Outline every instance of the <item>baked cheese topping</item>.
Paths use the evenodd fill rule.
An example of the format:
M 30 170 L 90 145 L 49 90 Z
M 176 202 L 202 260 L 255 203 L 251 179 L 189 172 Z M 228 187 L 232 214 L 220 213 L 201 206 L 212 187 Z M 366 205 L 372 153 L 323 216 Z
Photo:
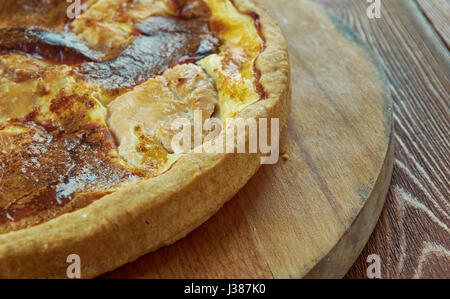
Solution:
M 233 4 L 228 0 L 205 0 L 211 9 L 212 15 L 210 20 L 212 29 L 221 40 L 222 44 L 219 53 L 211 55 L 200 61 L 199 63 L 212 77 L 216 83 L 219 94 L 220 102 L 220 116 L 225 119 L 232 117 L 246 106 L 259 100 L 261 95 L 257 87 L 257 79 L 254 68 L 255 61 L 261 51 L 263 46 L 263 42 L 256 26 L 254 17 L 238 12 Z
M 63 18 L 70 3 L 61 5 L 61 1 L 31 1 L 22 4 L 6 0 L 11 10 L 20 12 L 24 27 L 16 27 L 18 15 L 1 13 L 0 28 L 0 233 L 16 230 L 47 221 L 62 214 L 81 208 L 125 185 L 156 176 L 168 170 L 181 155 L 174 153 L 171 142 L 178 129 L 172 127 L 173 120 L 183 118 L 192 122 L 194 111 L 202 111 L 203 121 L 213 116 L 224 119 L 234 116 L 246 106 L 263 98 L 255 62 L 264 45 L 257 23 L 257 15 L 239 11 L 230 0 L 83 0 L 86 9 L 74 21 Z

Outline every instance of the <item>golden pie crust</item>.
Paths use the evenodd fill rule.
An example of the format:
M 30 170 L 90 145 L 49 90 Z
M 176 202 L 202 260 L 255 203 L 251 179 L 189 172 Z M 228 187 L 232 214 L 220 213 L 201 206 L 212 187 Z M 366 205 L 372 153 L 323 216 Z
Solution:
M 261 164 L 260 154 L 198 154 L 191 152 L 181 156 L 168 170 L 157 176 L 126 185 L 78 210 L 63 214 L 49 221 L 22 229 L 0 234 L 0 278 L 32 278 L 36 277 L 65 278 L 68 265 L 66 260 L 69 255 L 76 254 L 81 257 L 81 273 L 83 278 L 91 278 L 133 261 L 145 254 L 171 244 L 182 238 L 211 217 L 246 184 L 259 168 Z M 280 118 L 280 129 L 286 125 L 290 109 L 290 76 L 289 61 L 286 43 L 278 26 L 265 10 L 255 0 L 234 0 L 233 3 L 240 12 L 256 13 L 259 17 L 259 29 L 264 41 L 264 48 L 259 54 L 255 62 L 255 68 L 260 76 L 258 81 L 265 93 L 264 97 L 252 104 L 245 107 L 233 117 L 243 118 Z

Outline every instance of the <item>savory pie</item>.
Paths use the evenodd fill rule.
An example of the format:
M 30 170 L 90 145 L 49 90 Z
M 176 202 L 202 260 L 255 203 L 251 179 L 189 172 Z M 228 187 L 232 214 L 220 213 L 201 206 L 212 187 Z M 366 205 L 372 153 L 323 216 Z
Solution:
M 260 154 L 177 152 L 173 147 L 173 138 L 180 130 L 172 125 L 180 117 L 191 123 L 199 110 L 202 122 L 214 117 L 224 123 L 235 117 L 247 119 L 279 118 L 282 128 L 286 123 L 290 107 L 289 63 L 286 45 L 278 26 L 254 0 L 84 0 L 77 16 L 69 18 L 74 3 L 57 0 L 1 0 L 0 5 L 0 277 L 66 277 L 67 255 L 76 254 L 81 257 L 82 277 L 92 277 L 111 270 L 183 237 L 210 217 L 245 184 L 260 166 Z

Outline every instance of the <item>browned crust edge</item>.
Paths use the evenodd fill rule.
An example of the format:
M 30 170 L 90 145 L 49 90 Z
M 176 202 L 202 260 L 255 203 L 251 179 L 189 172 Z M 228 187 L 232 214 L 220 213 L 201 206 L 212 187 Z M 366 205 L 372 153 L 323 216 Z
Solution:
M 85 208 L 58 217 L 46 223 L 18 231 L 0 235 L 0 278 L 65 278 L 68 265 L 66 259 L 71 254 L 78 254 L 81 259 L 81 278 L 91 278 L 133 261 L 145 254 L 171 244 L 185 236 L 212 216 L 247 183 L 260 167 L 260 158 L 258 154 L 199 154 L 189 153 L 181 158 L 170 171 L 160 176 L 128 186 L 91 204 Z M 287 45 L 277 24 L 255 0 L 234 0 L 236 6 L 242 11 L 253 11 L 260 15 L 261 29 L 266 41 L 266 47 L 256 62 L 256 66 L 261 72 L 260 81 L 268 95 L 267 98 L 249 106 L 236 117 L 246 118 L 267 118 L 276 117 L 280 119 L 280 129 L 286 125 L 290 109 L 290 72 Z

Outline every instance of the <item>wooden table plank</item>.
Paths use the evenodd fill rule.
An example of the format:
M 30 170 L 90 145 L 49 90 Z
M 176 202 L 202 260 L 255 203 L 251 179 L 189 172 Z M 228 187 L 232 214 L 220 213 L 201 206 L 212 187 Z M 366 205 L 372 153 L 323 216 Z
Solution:
M 422 12 L 433 26 L 438 33 L 449 48 L 450 45 L 450 0 L 416 0 Z
M 369 19 L 366 14 L 368 2 L 358 0 L 314 0 L 329 8 L 332 12 L 343 19 L 356 30 L 378 56 L 390 83 L 394 101 L 397 145 L 393 180 L 385 208 L 380 221 L 369 243 L 354 266 L 347 275 L 348 278 L 365 278 L 368 265 L 366 259 L 371 254 L 377 254 L 381 257 L 382 267 L 382 277 L 387 278 L 450 278 L 449 197 L 449 113 L 449 77 L 450 61 L 448 50 L 413 0 L 382 0 L 381 19 Z M 436 28 L 448 28 L 448 19 L 442 18 L 435 12 L 439 9 L 437 4 L 430 10 L 429 0 L 420 1 L 421 6 L 435 22 Z M 444 37 L 447 33 L 442 29 L 441 33 Z

